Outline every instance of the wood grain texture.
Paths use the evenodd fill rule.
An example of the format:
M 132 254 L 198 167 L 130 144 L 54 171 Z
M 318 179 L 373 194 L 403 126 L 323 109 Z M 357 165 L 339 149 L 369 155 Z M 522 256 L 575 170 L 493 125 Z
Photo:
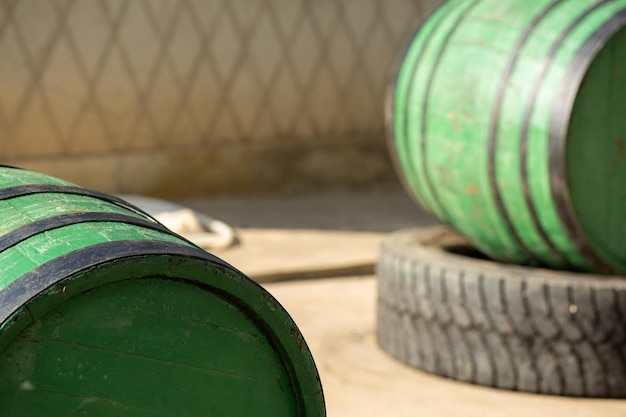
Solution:
M 626 271 L 626 254 L 617 235 L 623 236 L 620 220 L 602 221 L 607 212 L 622 212 L 623 199 L 615 184 L 626 181 L 626 171 L 619 169 L 621 139 L 625 136 L 622 104 L 626 81 L 619 71 L 626 49 L 620 30 L 626 23 L 626 0 L 544 0 L 532 1 L 461 0 L 444 2 L 418 30 L 400 60 L 388 102 L 390 145 L 398 169 L 411 195 L 442 221 L 452 226 L 488 255 L 502 261 L 567 269 L 608 273 Z
M 105 415 L 128 416 L 144 415 L 144 412 L 186 416 L 202 415 L 210 412 L 219 415 L 244 415 L 254 409 L 265 415 L 288 416 L 293 415 L 295 398 L 284 394 L 291 390 L 289 376 L 271 342 L 254 321 L 238 308 L 214 293 L 195 286 L 165 279 L 148 278 L 108 284 L 62 304 L 25 330 L 4 352 L 0 368 L 0 407 L 13 416 L 35 416 L 42 412 L 36 401 L 42 393 L 58 415 L 70 415 L 78 409 L 87 416 L 107 411 Z
M 0 168 L 0 191 L 15 187 L 26 187 L 0 199 L 0 215 L 6 220 L 0 228 L 0 263 L 4 268 L 0 281 L 0 408 L 5 416 L 180 416 L 184 417 L 214 415 L 325 416 L 323 395 L 315 364 L 302 335 L 285 310 L 267 292 L 230 265 L 181 238 L 133 208 L 96 193 L 81 193 L 74 185 L 39 174 L 8 168 Z

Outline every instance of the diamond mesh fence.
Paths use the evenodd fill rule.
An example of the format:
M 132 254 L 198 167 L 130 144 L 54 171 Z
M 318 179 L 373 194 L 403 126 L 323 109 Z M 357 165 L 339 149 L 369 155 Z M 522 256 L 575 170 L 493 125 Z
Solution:
M 0 153 L 5 161 L 64 159 L 100 155 L 117 155 L 158 150 L 162 152 L 184 149 L 218 149 L 222 145 L 272 144 L 346 140 L 356 137 L 380 137 L 383 133 L 383 103 L 390 67 L 413 27 L 437 4 L 434 0 L 18 0 L 0 0 Z

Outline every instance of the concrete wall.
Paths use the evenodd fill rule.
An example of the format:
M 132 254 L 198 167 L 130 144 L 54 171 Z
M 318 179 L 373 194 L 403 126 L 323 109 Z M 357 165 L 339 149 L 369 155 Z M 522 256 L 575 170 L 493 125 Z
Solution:
M 18 0 L 0 2 L 0 162 L 48 173 L 101 191 L 142 193 L 169 196 L 209 193 L 259 193 L 339 186 L 359 186 L 393 177 L 385 146 L 383 120 L 384 95 L 391 64 L 413 27 L 439 2 L 436 0 Z

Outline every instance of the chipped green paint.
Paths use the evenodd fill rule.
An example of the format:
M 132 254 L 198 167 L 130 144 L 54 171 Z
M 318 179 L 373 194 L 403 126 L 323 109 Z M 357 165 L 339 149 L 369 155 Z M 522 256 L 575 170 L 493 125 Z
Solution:
M 0 214 L 9 220 L 0 227 L 0 247 L 11 237 L 14 243 L 0 249 L 0 262 L 3 266 L 0 285 L 0 408 L 6 416 L 182 416 L 325 416 L 323 396 L 315 365 L 304 339 L 285 310 L 268 293 L 231 266 L 156 225 L 146 217 L 119 204 L 89 196 L 59 192 L 32 194 L 0 199 Z M 9 187 L 44 184 L 66 187 L 74 185 L 36 173 L 0 167 L 0 194 Z M 89 221 L 52 227 L 61 219 L 84 212 L 101 214 L 104 221 Z M 31 224 L 38 224 L 41 230 L 25 234 Z M 127 216 L 128 222 L 110 216 Z
M 626 228 L 621 214 L 626 208 L 623 185 L 626 181 L 626 164 L 622 163 L 626 125 L 623 115 L 626 92 L 626 0 L 450 0 L 441 5 L 416 33 L 399 63 L 389 99 L 390 148 L 401 176 L 410 193 L 443 222 L 453 226 L 489 256 L 502 261 L 599 272 L 626 272 L 626 251 L 622 241 Z

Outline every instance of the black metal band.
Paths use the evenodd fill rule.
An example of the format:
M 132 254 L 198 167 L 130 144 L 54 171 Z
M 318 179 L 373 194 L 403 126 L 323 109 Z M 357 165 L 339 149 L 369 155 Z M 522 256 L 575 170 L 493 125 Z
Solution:
M 563 226 L 567 233 L 579 252 L 592 265 L 599 270 L 606 273 L 613 273 L 612 268 L 599 258 L 589 246 L 582 229 L 576 220 L 570 198 L 566 175 L 565 152 L 568 126 L 579 86 L 597 53 L 618 30 L 626 25 L 626 8 L 622 8 L 613 17 L 602 24 L 582 45 L 568 66 L 558 95 L 558 99 L 554 104 L 549 127 L 549 142 L 550 150 L 549 171 L 550 185 L 552 197 Z
M 426 206 L 424 201 L 418 197 L 420 193 L 412 188 L 406 178 L 407 173 L 404 173 L 398 157 L 399 150 L 396 145 L 393 119 L 396 111 L 395 104 L 395 93 L 400 71 L 408 53 L 416 38 L 424 28 L 424 26 L 428 20 L 434 17 L 447 1 L 443 1 L 422 21 L 417 25 L 394 61 L 386 91 L 385 104 L 385 119 L 387 147 L 389 151 L 392 163 L 399 178 L 402 184 L 412 198 L 414 198 L 418 204 L 430 212 L 434 211 L 431 208 Z M 417 62 L 421 61 L 424 51 L 429 43 L 431 37 L 427 37 L 416 59 Z M 416 68 L 414 63 L 411 74 L 413 74 Z M 417 197 L 414 193 L 418 194 Z
M 70 186 L 50 184 L 26 184 L 0 189 L 0 200 L 5 200 L 13 198 L 35 194 L 48 193 L 55 193 L 81 195 L 96 198 L 130 210 L 147 218 L 158 224 L 157 220 L 140 208 L 124 200 L 109 194 L 104 193 L 76 186 Z
M 0 252 L 5 250 L 25 240 L 38 234 L 73 224 L 91 222 L 116 222 L 135 225 L 159 231 L 171 235 L 173 234 L 170 230 L 163 226 L 148 220 L 128 215 L 114 213 L 92 212 L 81 212 L 58 215 L 32 222 L 22 226 L 0 237 Z
M 421 163 L 424 168 L 425 179 L 428 186 L 434 199 L 444 215 L 445 219 L 440 219 L 448 223 L 452 223 L 449 218 L 448 211 L 442 203 L 437 189 L 434 185 L 426 165 L 427 161 L 426 155 L 427 149 L 426 139 L 427 133 L 427 118 L 426 116 L 429 104 L 429 100 L 437 71 L 442 59 L 447 46 L 462 21 L 481 0 L 472 0 L 459 15 L 454 23 L 452 28 L 446 35 L 437 54 L 426 83 L 422 104 L 421 113 L 421 130 L 420 134 L 421 158 Z M 409 93 L 413 90 L 413 82 L 414 78 L 412 78 L 408 88 Z M 420 62 L 416 60 L 414 68 L 415 70 Z M 408 100 L 409 95 L 407 95 L 407 104 Z
M 530 125 L 530 121 L 541 86 L 557 53 L 571 32 L 591 14 L 600 7 L 612 0 L 603 0 L 585 9 L 581 14 L 577 16 L 559 36 L 551 46 L 542 64 L 541 70 L 530 90 L 530 94 L 524 110 L 519 147 L 520 169 L 520 175 L 522 182 L 522 188 L 526 205 L 531 212 L 537 213 L 537 210 L 533 202 L 528 181 L 527 148 L 528 136 Z M 575 242 L 581 253 L 593 266 L 597 268 L 601 266 L 590 254 L 589 250 L 585 249 L 586 244 L 578 245 L 575 241 L 581 239 L 570 234 L 570 238 Z
M 149 256 L 174 256 L 204 260 L 234 270 L 230 265 L 218 258 L 198 248 L 164 241 L 144 240 L 128 240 L 107 242 L 85 247 L 53 259 L 31 270 L 12 282 L 0 292 L 0 324 L 2 324 L 23 306 L 38 295 L 49 288 L 78 273 L 111 262 Z
M 533 18 L 513 48 L 510 58 L 504 71 L 498 87 L 492 110 L 492 116 L 489 128 L 488 151 L 488 175 L 492 195 L 501 218 L 505 224 L 506 228 L 518 247 L 527 257 L 535 262 L 539 263 L 538 259 L 526 246 L 517 232 L 506 209 L 497 181 L 495 169 L 496 152 L 498 141 L 498 128 L 500 124 L 502 105 L 507 85 L 520 56 L 521 51 L 534 30 L 539 24 L 554 8 L 564 0 L 555 0 L 546 8 Z M 567 262 L 561 253 L 557 250 L 541 225 L 535 208 L 531 204 L 529 211 L 533 225 L 553 257 L 566 266 Z

